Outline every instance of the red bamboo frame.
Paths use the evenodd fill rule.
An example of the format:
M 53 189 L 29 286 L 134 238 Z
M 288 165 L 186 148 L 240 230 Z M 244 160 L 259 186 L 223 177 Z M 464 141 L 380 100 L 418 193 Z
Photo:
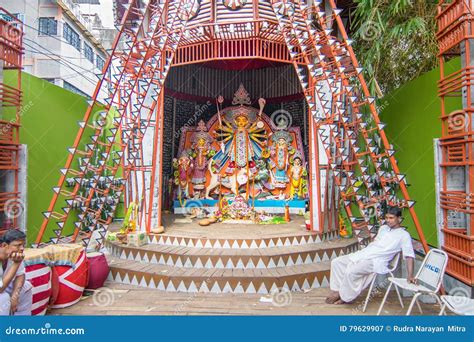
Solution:
M 4 8 L 0 7 L 0 13 L 5 16 L 11 18 L 11 21 L 7 21 L 2 17 L 0 20 L 0 58 L 3 62 L 3 68 L 16 71 L 16 82 L 15 86 L 9 86 L 0 82 L 0 102 L 3 108 L 13 108 L 15 111 L 15 117 L 10 120 L 0 120 L 0 169 L 5 173 L 12 173 L 13 177 L 13 191 L 5 192 L 0 192 L 0 211 L 6 215 L 7 210 L 22 205 L 20 201 L 21 194 L 19 190 L 19 174 L 20 140 L 19 131 L 20 127 L 22 99 L 21 82 L 21 76 L 23 52 L 23 23 Z M 20 228 L 17 215 L 13 215 L 10 228 Z M 5 208 L 7 204 L 10 208 Z M 7 227 L 0 227 L 0 233 L 2 228 Z
M 440 139 L 441 157 L 439 164 L 441 171 L 441 182 L 439 192 L 439 203 L 442 216 L 441 231 L 444 236 L 444 242 L 441 247 L 449 254 L 447 273 L 471 286 L 474 285 L 474 204 L 472 204 L 472 195 L 474 191 L 474 134 L 471 120 L 474 110 L 471 106 L 473 79 L 473 67 L 471 63 L 470 47 L 473 36 L 474 22 L 473 9 L 469 1 L 461 0 L 456 0 L 449 3 L 439 2 L 437 18 L 438 29 L 437 36 L 439 47 L 440 77 L 438 84 L 438 95 L 441 100 L 441 113 L 442 135 Z M 449 189 L 448 178 L 448 172 L 450 167 L 461 167 L 467 174 L 465 191 Z M 461 57 L 464 67 L 450 74 L 445 75 L 445 64 L 447 59 L 461 54 L 461 44 L 465 44 L 465 55 Z M 467 216 L 467 225 L 459 227 L 450 227 L 448 217 L 452 213 L 460 213 Z M 451 97 L 462 97 L 465 96 L 464 105 L 456 111 L 448 113 L 446 107 L 447 100 Z

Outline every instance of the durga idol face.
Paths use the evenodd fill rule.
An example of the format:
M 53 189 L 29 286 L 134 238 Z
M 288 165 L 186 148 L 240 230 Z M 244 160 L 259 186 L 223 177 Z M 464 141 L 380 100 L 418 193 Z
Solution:
M 279 139 L 278 140 L 278 145 L 282 147 L 286 146 L 286 140 L 282 138 L 281 138 Z
M 204 147 L 206 142 L 205 139 L 201 138 L 200 138 L 197 143 L 198 147 Z
M 247 117 L 243 115 L 240 115 L 236 117 L 234 121 L 235 121 L 236 126 L 240 129 L 247 127 L 248 123 L 249 122 Z

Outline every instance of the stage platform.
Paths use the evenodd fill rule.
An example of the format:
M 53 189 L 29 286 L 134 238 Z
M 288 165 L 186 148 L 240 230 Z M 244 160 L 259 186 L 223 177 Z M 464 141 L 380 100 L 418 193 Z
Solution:
M 357 239 L 340 239 L 336 231 L 319 233 L 305 231 L 303 217 L 295 215 L 290 223 L 275 225 L 246 225 L 218 223 L 205 227 L 198 226 L 198 219 L 191 220 L 175 215 L 164 215 L 165 234 L 149 235 L 149 244 L 139 247 L 132 247 L 113 242 L 107 242 L 106 246 L 109 252 L 108 258 L 111 270 L 109 280 L 114 282 L 145 287 L 163 291 L 179 292 L 240 293 L 255 293 L 266 294 L 282 289 L 301 291 L 312 288 L 327 287 L 329 283 L 330 261 L 338 256 L 352 252 L 358 249 Z
M 165 236 L 197 237 L 215 239 L 261 239 L 267 237 L 300 236 L 305 235 L 314 235 L 316 232 L 307 231 L 305 227 L 304 218 L 298 215 L 291 215 L 291 220 L 289 223 L 269 225 L 265 224 L 243 224 L 223 222 L 218 222 L 209 226 L 199 226 L 199 219 L 189 219 L 182 215 L 164 213 L 162 216 L 162 222 L 165 229 Z
M 304 213 L 307 200 L 292 200 L 288 201 L 284 200 L 265 199 L 263 200 L 249 200 L 248 203 L 250 207 L 254 207 L 257 212 L 264 211 L 271 214 L 283 214 L 286 206 L 288 204 L 291 214 L 298 214 L 302 212 Z M 181 204 L 178 200 L 173 201 L 174 214 L 188 214 L 192 208 L 203 208 L 213 214 L 218 208 L 218 200 L 202 199 L 188 199 Z M 229 200 L 229 204 L 231 204 L 232 200 Z

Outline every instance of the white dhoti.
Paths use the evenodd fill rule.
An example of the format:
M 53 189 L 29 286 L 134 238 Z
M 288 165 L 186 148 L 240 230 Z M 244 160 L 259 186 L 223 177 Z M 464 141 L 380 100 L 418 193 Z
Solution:
M 375 275 L 373 261 L 371 260 L 361 260 L 357 262 L 351 262 L 349 255 L 345 255 L 333 259 L 331 263 L 330 280 L 330 290 L 338 292 L 341 299 L 345 302 L 350 302 L 357 298 L 360 294 L 370 283 Z
M 22 316 L 31 315 L 32 303 L 32 284 L 25 280 L 25 283 L 20 291 L 16 313 L 15 311 L 14 316 Z M 13 288 L 11 284 L 4 292 L 0 293 L 0 316 L 10 315 L 11 305 L 11 296 Z

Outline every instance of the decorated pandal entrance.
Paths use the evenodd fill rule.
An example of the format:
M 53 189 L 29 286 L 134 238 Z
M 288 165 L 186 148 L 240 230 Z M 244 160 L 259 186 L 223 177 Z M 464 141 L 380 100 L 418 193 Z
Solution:
M 251 106 L 250 95 L 241 84 L 232 101 L 232 105 L 222 108 L 224 98 L 220 95 L 217 101 L 217 112 L 206 122 L 201 119 L 195 127 L 185 127 L 180 137 L 177 157 L 173 159 L 174 172 L 173 177 L 173 213 L 204 217 L 208 214 L 219 220 L 241 220 L 246 223 L 270 222 L 275 219 L 272 214 L 303 214 L 307 209 L 308 196 L 307 165 L 304 154 L 302 136 L 299 127 L 288 127 L 290 121 L 278 116 L 269 117 L 265 112 L 265 98 L 258 99 L 259 109 Z

